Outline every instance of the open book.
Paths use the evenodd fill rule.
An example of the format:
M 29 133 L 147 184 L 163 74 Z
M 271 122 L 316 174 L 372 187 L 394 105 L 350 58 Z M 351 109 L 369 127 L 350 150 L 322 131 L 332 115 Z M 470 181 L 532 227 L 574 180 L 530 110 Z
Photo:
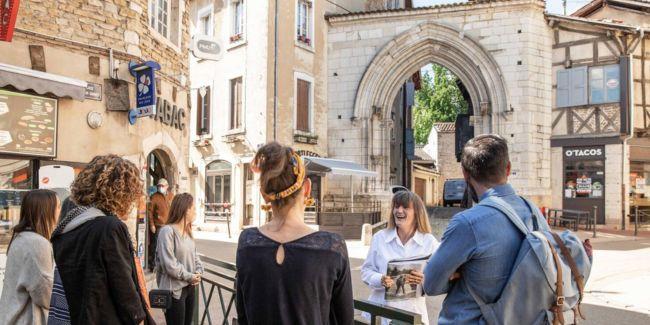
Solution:
M 404 300 L 416 298 L 420 296 L 422 292 L 421 284 L 417 285 L 409 284 L 406 283 L 406 276 L 413 270 L 423 272 L 425 266 L 431 255 L 424 256 L 420 256 L 403 259 L 395 259 L 388 262 L 387 271 L 386 276 L 390 276 L 393 281 L 393 285 L 385 290 L 385 300 L 387 301 Z

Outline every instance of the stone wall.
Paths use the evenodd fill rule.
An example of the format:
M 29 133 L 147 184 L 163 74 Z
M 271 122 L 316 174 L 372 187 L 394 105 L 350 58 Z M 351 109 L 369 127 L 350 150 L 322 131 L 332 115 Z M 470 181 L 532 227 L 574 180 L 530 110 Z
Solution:
M 437 166 L 441 175 L 440 180 L 438 183 L 438 188 L 440 195 L 440 202 L 436 202 L 442 205 L 443 196 L 444 182 L 449 179 L 463 178 L 463 176 L 460 163 L 456 161 L 455 150 L 455 133 L 445 132 L 438 132 L 438 149 L 439 147 Z
M 169 81 L 179 83 L 180 75 L 188 79 L 189 69 L 188 57 L 189 38 L 188 29 L 189 15 L 182 0 L 172 0 L 180 5 L 180 44 L 175 45 L 148 26 L 148 0 L 86 0 L 49 1 L 45 0 L 25 0 L 20 2 L 16 28 L 65 39 L 84 44 L 113 49 L 134 56 L 126 59 L 154 60 L 161 64 L 161 72 Z M 47 41 L 58 46 L 64 46 L 73 51 L 86 52 L 86 50 L 55 41 Z M 19 40 L 27 37 L 19 31 L 13 36 Z
M 510 144 L 512 167 L 512 184 L 540 204 L 550 202 L 551 74 L 551 33 L 544 16 L 544 2 L 535 0 L 515 0 L 475 4 L 462 4 L 404 11 L 355 14 L 330 18 L 328 61 L 328 77 L 329 139 L 333 145 L 328 147 L 330 156 L 353 160 L 381 173 L 382 157 L 388 153 L 371 149 L 386 137 L 381 127 L 387 122 L 371 113 L 354 120 L 358 108 L 372 112 L 376 107 L 354 107 L 360 96 L 393 96 L 400 85 L 394 85 L 395 91 L 381 94 L 361 94 L 358 88 L 373 62 L 385 67 L 395 67 L 385 75 L 386 80 L 412 72 L 398 69 L 402 67 L 416 68 L 418 62 L 438 62 L 450 69 L 467 85 L 473 98 L 490 98 L 485 111 L 481 111 L 481 102 L 475 105 L 475 133 L 496 132 L 505 137 Z M 465 66 L 477 66 L 474 62 L 455 61 L 454 55 L 443 56 L 440 46 L 435 43 L 440 37 L 431 38 L 432 46 L 410 52 L 404 48 L 400 48 L 398 42 L 416 42 L 426 36 L 428 32 L 448 37 L 450 44 L 466 44 L 481 53 L 468 53 L 467 55 L 487 56 L 480 71 L 484 76 L 472 75 L 473 71 L 464 71 Z M 396 47 L 395 52 L 381 57 L 382 63 L 376 62 L 378 53 L 388 47 Z M 480 79 L 498 74 L 502 80 L 483 85 Z M 445 27 L 429 31 L 420 29 L 427 24 Z M 406 56 L 405 62 L 391 61 L 391 56 Z M 444 28 L 451 28 L 454 32 L 443 33 Z M 481 93 L 486 87 L 490 94 Z M 499 86 L 504 88 L 503 92 L 497 91 Z M 497 71 L 491 71 L 489 67 L 496 67 Z M 407 56 L 398 51 L 406 51 Z

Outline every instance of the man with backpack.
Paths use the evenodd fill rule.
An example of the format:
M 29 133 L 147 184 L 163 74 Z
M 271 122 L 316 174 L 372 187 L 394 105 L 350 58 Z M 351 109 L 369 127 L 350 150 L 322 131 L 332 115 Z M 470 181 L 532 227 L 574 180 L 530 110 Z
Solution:
M 427 295 L 447 294 L 439 318 L 439 324 L 564 324 L 565 315 L 582 316 L 579 309 L 584 284 L 589 274 L 591 264 L 579 239 L 568 231 L 559 236 L 552 233 L 546 221 L 534 204 L 516 194 L 515 189 L 507 182 L 511 169 L 506 140 L 497 135 L 481 135 L 469 141 L 463 149 L 461 163 L 470 198 L 477 204 L 453 217 L 442 238 L 441 244 L 426 266 L 424 288 Z

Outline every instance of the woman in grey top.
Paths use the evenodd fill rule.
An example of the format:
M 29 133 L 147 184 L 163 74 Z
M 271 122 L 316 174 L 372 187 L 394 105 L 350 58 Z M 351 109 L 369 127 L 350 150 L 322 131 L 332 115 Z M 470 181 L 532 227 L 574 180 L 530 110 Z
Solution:
M 24 197 L 20 213 L 20 221 L 13 229 L 13 234 L 8 248 L 7 265 L 2 294 L 0 300 L 0 324 L 38 324 L 46 324 L 48 315 L 51 292 L 52 292 L 54 264 L 52 249 L 49 239 L 59 215 L 60 203 L 53 191 L 40 189 L 28 192 Z
M 196 253 L 195 245 L 192 233 L 192 224 L 196 216 L 192 195 L 185 192 L 174 197 L 170 208 L 168 224 L 160 229 L 157 241 L 156 257 L 157 283 L 159 288 L 173 290 L 172 307 L 165 311 L 166 322 L 170 325 L 191 325 L 194 306 L 194 287 L 200 283 L 203 270 L 202 264 Z

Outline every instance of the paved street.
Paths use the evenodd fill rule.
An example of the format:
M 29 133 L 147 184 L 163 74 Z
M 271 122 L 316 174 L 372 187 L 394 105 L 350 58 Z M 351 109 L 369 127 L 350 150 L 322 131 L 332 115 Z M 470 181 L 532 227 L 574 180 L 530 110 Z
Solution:
M 647 295 L 650 288 L 650 238 L 635 240 L 629 237 L 603 234 L 599 234 L 598 238 L 592 241 L 594 245 L 594 257 L 595 261 L 589 281 L 586 288 L 587 294 L 582 309 L 588 319 L 582 324 L 650 324 L 650 300 Z M 226 261 L 234 262 L 236 250 L 236 244 L 233 239 L 228 240 L 222 236 L 205 233 L 199 233 L 197 238 L 211 238 L 197 240 L 197 247 L 200 253 L 210 257 Z M 358 242 L 350 242 L 350 250 L 354 295 L 355 299 L 366 299 L 369 294 L 368 287 L 360 280 L 360 268 L 363 262 L 363 250 L 359 248 Z M 431 320 L 435 322 L 444 296 L 426 298 Z M 580 232 L 581 237 L 590 236 L 586 232 Z M 211 310 L 217 310 L 214 305 Z M 218 304 L 217 300 L 212 304 Z

